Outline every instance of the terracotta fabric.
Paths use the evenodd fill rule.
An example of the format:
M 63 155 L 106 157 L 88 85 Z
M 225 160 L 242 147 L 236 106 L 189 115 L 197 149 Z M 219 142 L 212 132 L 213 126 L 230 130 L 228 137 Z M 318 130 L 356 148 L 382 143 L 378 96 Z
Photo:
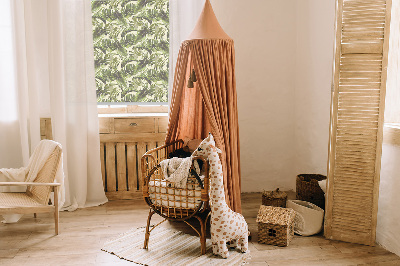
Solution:
M 239 136 L 235 74 L 235 56 L 233 39 L 195 39 L 184 41 L 181 45 L 176 66 L 170 109 L 169 124 L 166 139 L 166 143 L 185 138 L 200 139 L 205 139 L 210 131 L 213 135 L 217 146 L 222 150 L 221 160 L 223 169 L 226 201 L 229 207 L 236 212 L 241 212 L 241 189 Z M 194 84 L 194 88 L 187 88 L 187 83 L 191 70 L 195 70 L 197 80 Z

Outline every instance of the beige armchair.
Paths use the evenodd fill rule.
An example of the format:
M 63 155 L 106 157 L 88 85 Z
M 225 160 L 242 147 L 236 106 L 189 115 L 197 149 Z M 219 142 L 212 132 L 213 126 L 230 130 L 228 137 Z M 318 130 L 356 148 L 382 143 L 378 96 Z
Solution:
M 61 183 L 54 183 L 56 174 L 61 157 L 62 151 L 60 147 L 56 146 L 54 150 L 50 155 L 38 173 L 33 182 L 0 182 L 0 186 L 27 186 L 27 190 L 24 192 L 0 192 L 0 215 L 7 214 L 21 214 L 34 213 L 36 218 L 36 213 L 54 212 L 55 226 L 55 234 L 58 235 L 59 210 L 58 205 L 58 191 Z M 50 205 L 49 200 L 50 194 L 53 190 L 54 194 L 54 203 Z

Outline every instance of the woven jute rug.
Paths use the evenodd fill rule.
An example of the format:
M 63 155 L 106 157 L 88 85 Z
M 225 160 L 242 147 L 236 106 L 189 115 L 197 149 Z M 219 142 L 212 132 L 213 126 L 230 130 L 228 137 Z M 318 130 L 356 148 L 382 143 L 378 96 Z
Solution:
M 122 259 L 139 264 L 152 266 L 157 265 L 244 265 L 250 258 L 249 253 L 244 254 L 236 250 L 230 250 L 230 256 L 226 259 L 212 255 L 211 240 L 207 238 L 207 251 L 205 255 L 201 255 L 199 237 L 189 235 L 179 231 L 161 227 L 157 227 L 150 234 L 149 246 L 148 250 L 143 249 L 143 245 L 145 233 L 145 228 L 133 229 L 117 237 L 116 239 L 106 242 L 102 250 L 117 256 Z

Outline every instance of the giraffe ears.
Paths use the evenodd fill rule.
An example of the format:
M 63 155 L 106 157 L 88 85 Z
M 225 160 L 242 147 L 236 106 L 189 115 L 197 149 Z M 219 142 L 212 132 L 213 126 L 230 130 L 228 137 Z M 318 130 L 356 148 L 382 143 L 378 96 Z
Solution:
M 214 141 L 213 134 L 212 136 L 211 132 L 209 132 L 209 136 L 208 137 L 209 141 Z
M 222 151 L 218 148 L 213 145 L 210 145 L 212 149 L 214 149 L 217 153 L 222 154 Z

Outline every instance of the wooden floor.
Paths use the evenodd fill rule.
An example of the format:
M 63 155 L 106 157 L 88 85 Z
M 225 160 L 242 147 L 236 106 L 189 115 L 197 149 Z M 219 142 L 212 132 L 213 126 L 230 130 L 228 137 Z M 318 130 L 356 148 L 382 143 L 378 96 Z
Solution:
M 148 213 L 148 208 L 142 200 L 126 200 L 122 201 L 112 201 L 102 206 L 83 209 L 72 212 L 61 212 L 60 217 L 60 235 L 54 236 L 53 218 L 48 214 L 38 214 L 38 218 L 34 219 L 32 215 L 26 215 L 16 224 L 0 224 L 0 265 L 121 265 L 136 265 L 99 250 L 105 241 L 132 228 L 140 227 L 145 225 Z M 295 236 L 289 247 L 284 248 L 261 244 L 257 244 L 257 225 L 255 220 L 261 199 L 260 193 L 243 194 L 243 213 L 248 223 L 253 237 L 250 244 L 251 258 L 250 265 L 400 265 L 400 257 L 378 246 L 372 247 L 327 240 L 321 235 L 310 237 Z M 184 228 L 190 232 L 186 225 L 174 223 L 165 223 L 161 226 Z M 154 223 L 162 220 L 158 217 L 153 219 Z

